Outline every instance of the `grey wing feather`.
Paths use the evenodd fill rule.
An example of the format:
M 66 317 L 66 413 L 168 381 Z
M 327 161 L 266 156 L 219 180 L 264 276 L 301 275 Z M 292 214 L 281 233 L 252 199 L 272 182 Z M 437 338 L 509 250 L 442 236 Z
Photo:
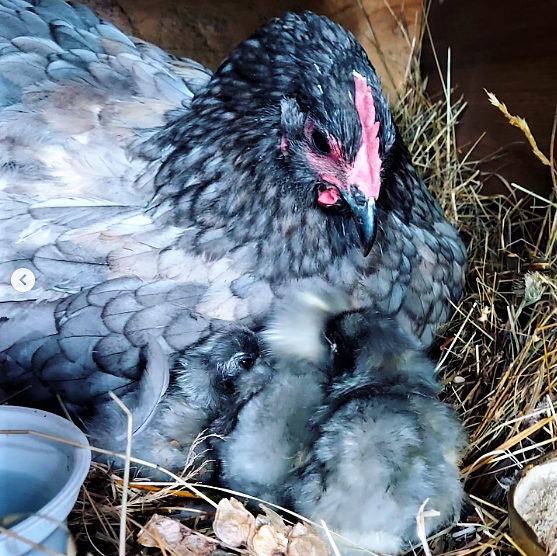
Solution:
M 168 387 L 170 376 L 168 358 L 155 338 L 151 338 L 148 342 L 146 367 L 138 386 L 137 393 L 137 406 L 133 412 L 134 424 L 133 434 L 138 435 L 147 428 L 154 418 L 159 404 Z M 124 440 L 126 436 L 124 433 L 116 437 L 117 440 Z
M 35 53 L 43 58 L 55 54 L 61 54 L 65 52 L 58 44 L 49 38 L 43 38 L 39 36 L 27 37 L 15 37 L 11 42 L 17 49 L 24 53 Z
M 212 321 L 196 315 L 196 307 L 207 288 L 197 284 L 178 284 L 168 281 L 146 284 L 136 278 L 119 278 L 98 285 L 60 301 L 2 304 L 3 317 L 0 321 L 0 387 L 14 392 L 32 383 L 33 387 L 25 391 L 16 401 L 21 404 L 29 404 L 38 399 L 53 401 L 52 409 L 58 409 L 54 397 L 59 393 L 73 413 L 81 414 L 90 406 L 103 400 L 110 389 L 116 389 L 122 396 L 136 388 L 137 381 L 142 379 L 147 361 L 148 380 L 145 387 L 157 400 L 167 387 L 168 372 L 166 358 L 179 349 L 193 346 L 212 332 Z
M 12 299 L 9 278 L 13 267 L 24 266 L 43 275 L 42 286 L 17 299 L 50 299 L 63 296 L 115 276 L 132 273 L 128 261 L 125 268 L 118 264 L 120 257 L 114 254 L 127 248 L 135 233 L 153 232 L 166 225 L 144 215 L 155 192 L 153 178 L 164 154 L 148 148 L 149 139 L 176 114 L 189 108 L 194 92 L 208 82 L 211 73 L 194 62 L 178 59 L 147 43 L 128 37 L 113 26 L 100 20 L 87 8 L 57 0 L 25 2 L 0 0 L 0 46 L 0 188 L 0 230 L 7 241 L 0 251 L 0 301 Z M 100 249 L 100 236 L 107 233 L 111 236 L 110 246 Z M 9 211 L 12 203 L 17 203 L 20 209 L 16 217 Z M 168 241 L 161 249 L 170 246 L 177 236 L 176 232 Z M 85 275 L 91 278 L 81 283 Z

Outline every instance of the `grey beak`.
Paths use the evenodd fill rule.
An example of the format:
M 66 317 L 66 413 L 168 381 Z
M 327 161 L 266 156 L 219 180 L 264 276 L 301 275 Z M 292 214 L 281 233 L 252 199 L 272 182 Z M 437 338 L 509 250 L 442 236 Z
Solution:
M 359 191 L 353 191 L 342 196 L 349 206 L 359 234 L 361 252 L 366 258 L 370 251 L 375 241 L 376 233 L 376 211 L 375 198 L 365 199 Z

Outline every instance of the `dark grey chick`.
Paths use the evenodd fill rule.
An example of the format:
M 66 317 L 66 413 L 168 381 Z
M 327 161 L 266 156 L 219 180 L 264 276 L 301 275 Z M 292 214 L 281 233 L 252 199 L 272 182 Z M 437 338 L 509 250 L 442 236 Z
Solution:
M 268 335 L 270 345 L 288 358 L 289 330 L 292 330 L 290 358 L 298 354 L 318 362 L 316 371 L 326 375 L 323 402 L 308 423 L 313 435 L 304 452 L 298 455 L 299 466 L 291 472 L 286 483 L 292 509 L 315 521 L 324 520 L 333 531 L 362 547 L 379 553 L 396 554 L 417 541 L 416 517 L 422 504 L 429 499 L 426 508 L 439 511 L 439 517 L 425 519 L 427 535 L 458 516 L 464 493 L 459 478 L 458 462 L 466 441 L 462 427 L 449 407 L 439 401 L 435 368 L 422 349 L 393 321 L 369 309 L 352 310 L 335 315 L 333 310 L 320 322 L 313 318 L 314 330 L 306 329 L 306 335 L 321 336 L 321 345 L 315 343 L 313 351 L 293 349 L 300 344 L 296 326 L 301 311 L 316 314 L 316 306 L 332 307 L 326 296 L 305 296 L 290 312 L 291 327 L 285 312 Z M 352 554 L 351 544 L 341 542 L 343 555 Z
M 167 391 L 157 399 L 153 400 L 153 362 L 148 359 L 145 373 L 135 391 L 125 396 L 122 400 L 131 410 L 138 422 L 133 435 L 132 456 L 156 464 L 176 473 L 182 472 L 188 463 L 192 464 L 192 445 L 200 435 L 207 438 L 194 449 L 197 456 L 193 466 L 204 468 L 199 477 L 206 481 L 211 478 L 213 470 L 213 435 L 225 435 L 233 428 L 238 411 L 270 379 L 271 369 L 260 360 L 260 349 L 256 334 L 249 329 L 239 325 L 230 325 L 214 334 L 200 346 L 177 354 L 171 361 L 171 384 Z M 92 445 L 122 453 L 126 444 L 126 417 L 113 401 L 101 406 L 87 427 Z M 142 474 L 163 479 L 167 475 L 145 468 Z M 167 357 L 157 359 L 167 362 Z M 157 367 L 163 368 L 164 362 Z

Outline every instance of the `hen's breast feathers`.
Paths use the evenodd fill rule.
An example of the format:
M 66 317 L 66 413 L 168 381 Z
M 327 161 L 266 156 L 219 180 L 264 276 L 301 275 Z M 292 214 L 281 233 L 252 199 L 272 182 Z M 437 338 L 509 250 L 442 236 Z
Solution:
M 458 302 L 462 294 L 467 257 L 465 248 L 455 229 L 441 216 L 437 221 L 433 220 L 422 226 L 417 222 L 404 223 L 394 212 L 386 215 L 377 241 L 355 291 L 355 296 L 365 305 L 372 305 L 386 315 L 395 317 L 406 330 L 416 336 L 427 346 L 432 342 L 438 326 L 445 323 L 453 311 L 453 304 Z
M 0 300 L 15 299 L 8 280 L 15 267 L 27 266 L 45 278 L 34 291 L 39 299 L 56 297 L 55 289 L 71 292 L 98 283 L 108 277 L 127 274 L 121 250 L 134 253 L 166 248 L 174 242 L 179 231 L 167 228 L 156 220 L 159 215 L 147 211 L 154 196 L 154 178 L 166 153 L 157 148 L 152 155 L 148 146 L 149 139 L 172 119 L 187 111 L 194 93 L 208 82 L 211 73 L 193 61 L 176 59 L 154 46 L 128 37 L 111 25 L 100 20 L 84 6 L 71 6 L 58 0 L 40 0 L 33 3 L 0 0 L 1 23 L 0 28 L 0 235 L 3 240 L 0 250 Z M 149 247 L 145 233 L 154 244 Z

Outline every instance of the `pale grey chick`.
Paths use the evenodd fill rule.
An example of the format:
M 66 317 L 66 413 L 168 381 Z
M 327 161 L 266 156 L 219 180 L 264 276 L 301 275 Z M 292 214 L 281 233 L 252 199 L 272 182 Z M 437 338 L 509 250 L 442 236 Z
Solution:
M 312 435 L 308 423 L 323 401 L 326 376 L 316 364 L 328 350 L 322 343 L 322 325 L 331 312 L 340 312 L 350 308 L 349 297 L 341 293 L 330 293 L 325 304 L 315 296 L 311 296 L 312 305 L 298 303 L 297 299 L 283 301 L 272 316 L 264 334 L 269 337 L 272 348 L 269 361 L 273 368 L 272 378 L 263 390 L 240 410 L 235 428 L 220 446 L 221 482 L 228 488 L 278 504 L 285 503 L 285 484 L 292 469 L 298 465 L 300 456 L 311 441 Z M 311 297 L 304 297 L 305 301 L 309 303 Z
M 310 365 L 300 365 L 294 372 L 279 361 L 273 361 L 273 376 L 268 385 L 240 410 L 235 428 L 219 445 L 220 481 L 228 488 L 278 504 L 284 504 L 284 485 L 291 470 L 295 465 L 298 455 L 310 440 L 309 420 L 322 401 L 321 375 Z
M 259 342 L 254 332 L 240 325 L 230 325 L 212 335 L 209 340 L 197 347 L 177 354 L 171 361 L 171 382 L 167 392 L 154 398 L 153 393 L 164 379 L 153 379 L 153 375 L 168 373 L 168 365 L 166 356 L 153 357 L 153 349 L 150 350 L 145 372 L 136 390 L 124 396 L 123 402 L 131 409 L 138 426 L 134 429 L 132 456 L 156 464 L 175 473 L 182 473 L 188 461 L 192 463 L 190 452 L 192 445 L 200 435 L 208 437 L 197 446 L 194 467 L 203 467 L 198 479 L 210 480 L 214 470 L 213 435 L 225 435 L 233 428 L 238 410 L 270 379 L 271 369 L 260 360 Z M 102 405 L 87 427 L 92 445 L 120 453 L 124 452 L 126 443 L 126 417 L 113 401 Z M 144 468 L 142 474 L 163 479 L 169 477 L 163 473 Z M 121 458 L 107 458 L 119 464 Z

